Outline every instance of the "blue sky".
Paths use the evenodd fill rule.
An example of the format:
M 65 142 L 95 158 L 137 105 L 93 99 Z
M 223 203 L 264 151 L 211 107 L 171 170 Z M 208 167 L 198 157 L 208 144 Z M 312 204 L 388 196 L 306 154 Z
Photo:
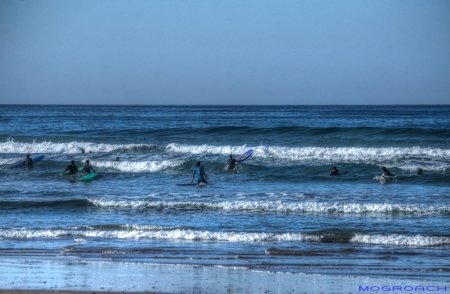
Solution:
M 450 104 L 450 0 L 332 1 L 232 1 L 149 1 L 113 1 L 0 0 L 0 104 L 148 104 L 152 105 L 215 104 L 306 104 Z

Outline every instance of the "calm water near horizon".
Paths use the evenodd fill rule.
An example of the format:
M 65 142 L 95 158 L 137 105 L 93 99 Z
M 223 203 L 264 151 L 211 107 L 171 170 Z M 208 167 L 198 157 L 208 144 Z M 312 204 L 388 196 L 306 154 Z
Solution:
M 450 106 L 14 106 L 0 105 L 0 259 L 21 258 L 99 262 L 164 264 L 209 266 L 280 272 L 357 275 L 450 281 Z M 101 175 L 91 182 L 79 182 L 77 176 L 59 176 L 73 158 L 80 168 L 87 158 Z M 211 185 L 204 187 L 175 185 L 190 182 L 193 167 L 198 159 L 202 162 Z M 226 161 L 230 153 L 237 157 L 249 149 L 254 149 L 254 155 L 231 172 L 226 170 Z M 26 153 L 46 156 L 31 169 L 9 167 L 23 159 Z M 386 182 L 380 179 L 380 166 L 385 166 L 397 177 Z M 335 177 L 328 176 L 332 166 L 347 174 Z M 417 168 L 423 168 L 424 175 L 417 175 Z

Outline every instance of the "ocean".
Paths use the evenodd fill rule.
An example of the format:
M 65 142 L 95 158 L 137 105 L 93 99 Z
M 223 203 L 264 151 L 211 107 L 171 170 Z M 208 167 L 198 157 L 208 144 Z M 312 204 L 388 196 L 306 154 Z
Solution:
M 34 260 L 126 264 L 137 264 L 233 268 L 246 271 L 402 278 L 450 282 L 450 106 L 47 106 L 0 105 L 0 260 Z M 78 176 L 60 176 L 72 159 L 80 168 L 88 158 L 100 176 L 89 182 L 78 181 Z M 176 186 L 191 182 L 193 167 L 200 160 L 211 184 L 207 186 Z M 226 161 L 231 153 L 235 158 L 249 149 L 254 149 L 253 155 L 233 171 L 226 170 Z M 28 152 L 32 156 L 45 155 L 33 168 L 9 168 L 23 159 Z M 397 176 L 386 181 L 381 178 L 381 165 Z M 329 176 L 332 166 L 336 166 L 343 175 Z M 423 175 L 416 175 L 419 168 L 423 169 Z

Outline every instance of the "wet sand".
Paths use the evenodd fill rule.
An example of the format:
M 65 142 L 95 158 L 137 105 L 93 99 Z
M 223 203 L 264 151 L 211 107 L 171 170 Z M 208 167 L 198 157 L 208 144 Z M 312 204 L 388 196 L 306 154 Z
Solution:
M 103 292 L 154 293 L 376 293 L 376 287 L 391 287 L 390 293 L 402 293 L 406 291 L 392 291 L 392 287 L 446 287 L 450 292 L 450 283 L 439 281 L 426 281 L 392 278 L 355 277 L 312 274 L 300 274 L 276 273 L 261 271 L 251 271 L 239 268 L 230 268 L 195 266 L 179 265 L 162 265 L 133 263 L 101 262 L 97 261 L 85 262 L 62 260 L 61 261 L 17 259 L 1 259 L 0 264 L 0 289 L 0 293 L 19 294 L 25 294 L 40 293 L 44 294 L 57 292 L 62 294 L 75 293 L 94 293 L 98 294 Z M 361 286 L 369 291 L 361 291 Z M 427 291 L 412 291 L 416 292 L 429 292 Z
M 92 294 L 111 293 L 124 293 L 122 292 L 101 292 L 81 291 L 58 291 L 38 290 L 0 290 L 0 293 L 5 294 L 48 294 L 52 293 L 65 294 Z M 129 294 L 142 294 L 142 292 L 126 292 Z M 147 293 L 153 293 L 151 292 L 144 292 Z

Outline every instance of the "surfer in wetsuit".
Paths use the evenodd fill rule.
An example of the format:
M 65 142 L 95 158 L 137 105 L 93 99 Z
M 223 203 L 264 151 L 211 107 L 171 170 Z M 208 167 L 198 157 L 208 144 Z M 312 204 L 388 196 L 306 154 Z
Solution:
M 96 172 L 90 164 L 88 159 L 87 161 L 86 159 L 82 172 L 89 174 L 93 172 L 96 173 Z
M 232 153 L 231 155 L 230 153 L 229 158 L 227 161 L 227 170 L 234 170 L 235 168 L 236 163 L 237 163 L 236 159 L 233 159 L 232 157 Z
M 78 172 L 78 168 L 75 164 L 74 160 L 71 160 L 70 165 L 66 167 L 66 168 L 63 173 L 67 171 L 68 170 L 69 170 L 69 174 L 71 174 L 72 175 L 77 173 Z
M 417 175 L 423 175 L 423 172 L 421 168 L 419 168 L 417 172 Z
M 204 169 L 201 165 L 200 161 L 199 160 L 196 164 L 196 166 L 194 169 L 192 178 L 191 183 L 192 184 L 195 177 L 196 175 L 197 177 L 197 184 L 203 183 L 208 184 L 207 180 L 206 182 L 207 176 L 204 170 Z
M 331 171 L 329 175 L 332 176 L 342 175 L 338 172 L 338 171 L 336 167 L 337 166 L 333 166 Z
M 336 167 L 337 166 L 333 166 L 331 171 L 329 175 L 332 176 L 344 175 L 344 174 L 348 173 L 348 171 L 344 171 L 342 174 L 340 173 L 339 172 Z
M 389 172 L 383 165 L 381 168 L 382 172 L 383 170 L 383 175 L 386 176 L 395 176 Z
M 30 157 L 30 154 L 27 154 L 25 160 L 22 162 L 26 165 L 24 166 L 31 167 L 33 166 L 33 161 Z

